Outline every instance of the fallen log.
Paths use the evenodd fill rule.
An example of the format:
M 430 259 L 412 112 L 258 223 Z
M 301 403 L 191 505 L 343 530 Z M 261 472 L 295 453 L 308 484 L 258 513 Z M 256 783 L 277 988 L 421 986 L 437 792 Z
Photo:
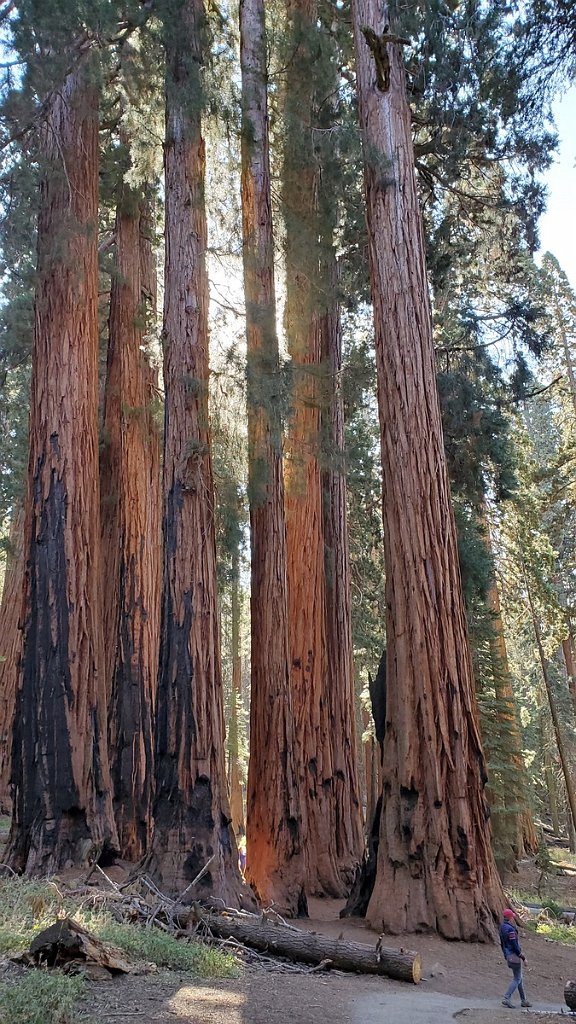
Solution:
M 221 938 L 232 938 L 252 948 L 302 962 L 316 964 L 328 961 L 326 965 L 339 970 L 382 975 L 418 984 L 421 979 L 421 959 L 419 953 L 401 948 L 397 949 L 383 947 L 381 935 L 375 946 L 325 937 L 266 919 L 262 916 L 244 914 L 240 915 L 210 913 L 195 905 L 196 915 L 209 929 L 214 934 Z
M 29 952 L 34 962 L 50 966 L 65 966 L 73 962 L 99 966 L 114 974 L 119 973 L 130 973 L 132 969 L 119 950 L 101 941 L 73 920 L 66 918 L 41 931 L 32 941 Z

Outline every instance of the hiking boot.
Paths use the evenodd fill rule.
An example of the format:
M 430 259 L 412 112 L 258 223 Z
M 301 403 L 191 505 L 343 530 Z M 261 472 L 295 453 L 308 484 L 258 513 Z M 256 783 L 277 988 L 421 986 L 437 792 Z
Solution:
M 502 1005 L 507 1007 L 510 1008 L 516 1008 L 514 1003 L 512 1003 L 510 999 L 504 998 L 502 1001 Z
M 524 999 L 521 1003 L 521 1006 L 525 1008 L 531 1007 L 533 1005 L 528 1000 Z

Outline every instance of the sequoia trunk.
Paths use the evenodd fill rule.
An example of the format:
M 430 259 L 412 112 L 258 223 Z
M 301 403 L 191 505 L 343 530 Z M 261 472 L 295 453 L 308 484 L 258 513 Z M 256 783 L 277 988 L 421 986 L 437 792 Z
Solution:
M 492 630 L 491 643 L 496 702 L 496 716 L 502 730 L 510 770 L 505 781 L 504 808 L 506 820 L 505 831 L 510 832 L 514 847 L 514 855 L 518 859 L 537 852 L 538 839 L 528 798 L 529 789 L 528 778 L 522 752 L 522 740 L 515 697 L 510 674 L 497 580 L 493 576 L 487 595 L 487 602 L 492 618 Z M 489 526 L 485 521 L 486 539 L 490 551 L 491 545 Z M 496 833 L 497 823 L 493 822 L 493 828 Z
M 272 217 L 271 213 L 264 8 L 263 0 L 240 0 L 242 86 L 242 212 L 248 360 L 249 489 L 251 534 L 251 682 L 250 753 L 247 802 L 247 876 L 263 901 L 290 915 L 306 913 L 301 819 L 294 763 L 294 728 L 289 681 L 289 659 L 287 609 L 286 548 L 280 402 L 280 367 L 276 322 Z
M 161 647 L 157 705 L 155 829 L 151 870 L 163 891 L 218 896 L 237 906 L 243 889 L 226 788 L 222 687 L 217 602 L 213 479 L 208 414 L 208 281 L 206 267 L 207 228 L 204 196 L 205 150 L 201 131 L 202 93 L 201 69 L 206 28 L 203 0 L 182 0 L 165 8 L 164 33 L 166 50 L 165 233 L 164 377 L 165 391 L 163 558 Z M 210 866 L 196 887 L 189 885 L 210 860 Z
M 315 0 L 290 0 L 288 7 L 288 61 L 284 107 L 283 202 L 286 236 L 286 284 L 285 329 L 292 366 L 291 412 L 288 424 L 285 461 L 290 682 L 295 716 L 295 760 L 304 827 L 307 892 L 318 895 L 344 896 L 346 888 L 336 853 L 336 814 L 328 681 L 326 625 L 326 599 L 320 445 L 321 419 L 321 318 L 326 298 L 321 294 L 318 197 L 318 166 L 313 147 L 314 79 L 311 69 L 320 56 L 317 35 L 317 6 Z
M 245 820 L 241 776 L 239 730 L 239 709 L 242 697 L 242 681 L 240 639 L 240 611 L 239 556 L 238 549 L 234 549 L 232 557 L 231 606 L 231 650 L 232 674 L 230 718 L 228 732 L 228 777 L 232 826 L 237 836 L 245 833 Z
M 18 507 L 11 524 L 6 569 L 0 605 L 0 814 L 11 813 L 12 801 L 10 784 L 12 751 L 13 728 L 22 637 L 19 620 L 22 604 L 25 565 L 24 554 L 24 510 Z
M 409 109 L 405 93 L 405 75 L 398 38 L 391 37 L 387 5 L 378 0 L 353 0 L 352 11 L 355 41 L 360 124 L 363 135 L 365 189 L 374 320 L 381 441 L 386 572 L 387 704 L 383 768 L 383 802 L 375 884 L 366 915 L 373 926 L 391 932 L 436 930 L 449 939 L 485 939 L 493 936 L 494 920 L 504 901 L 493 858 L 484 788 L 486 779 L 457 553 L 455 525 L 450 501 L 436 383 L 422 226 L 416 190 Z
M 38 262 L 32 376 L 28 507 L 26 531 L 27 573 L 22 663 L 14 751 L 14 818 L 9 847 L 9 861 L 19 871 L 48 874 L 71 864 L 82 866 L 118 844 L 113 821 L 106 738 L 101 609 L 99 587 L 98 383 L 97 244 L 98 190 L 98 107 L 86 57 L 51 100 L 43 135 L 43 178 L 38 229 Z
M 140 224 L 144 201 L 126 187 L 116 218 L 116 265 L 111 291 L 108 361 L 104 422 L 107 493 L 102 493 L 103 548 L 103 593 L 109 700 L 109 741 L 115 813 L 122 855 L 130 860 L 139 860 L 149 845 L 151 829 L 153 762 L 152 723 L 156 684 L 159 636 L 159 440 L 151 412 L 151 368 L 142 350 L 146 303 L 141 280 L 141 262 L 147 258 Z
M 322 474 L 324 554 L 326 594 L 326 649 L 333 778 L 333 795 L 335 817 L 333 842 L 339 873 L 350 884 L 363 853 L 363 836 L 357 744 L 350 597 L 350 566 L 348 541 L 344 455 L 344 410 L 341 386 L 342 368 L 342 336 L 339 304 L 337 298 L 337 268 L 333 245 L 333 196 L 325 195 L 321 230 L 325 236 L 320 269 L 328 304 L 320 319 L 321 356 L 327 381 L 322 409 L 322 432 L 327 465 Z

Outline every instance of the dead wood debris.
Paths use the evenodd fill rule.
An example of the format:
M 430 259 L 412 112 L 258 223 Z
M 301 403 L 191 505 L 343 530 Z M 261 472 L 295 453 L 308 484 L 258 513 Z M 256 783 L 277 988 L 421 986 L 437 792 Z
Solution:
M 317 973 L 328 970 L 333 974 L 343 974 L 347 972 L 335 969 L 328 955 L 318 963 L 297 962 L 270 949 L 256 949 L 231 935 L 221 937 L 213 931 L 209 922 L 216 913 L 236 921 L 254 925 L 260 921 L 263 927 L 274 925 L 298 935 L 304 934 L 284 919 L 272 908 L 265 909 L 260 916 L 226 907 L 223 901 L 213 898 L 204 905 L 199 903 L 183 904 L 182 898 L 195 883 L 196 878 L 178 899 L 174 899 L 161 892 L 153 880 L 144 872 L 130 876 L 127 881 L 119 884 L 109 877 L 99 866 L 95 865 L 82 885 L 66 891 L 67 898 L 78 901 L 78 909 L 107 912 L 118 922 L 131 924 L 150 929 L 157 928 L 184 942 L 199 942 L 235 956 L 246 968 L 263 969 L 269 972 L 296 974 Z M 96 871 L 105 885 L 95 885 L 92 879 Z

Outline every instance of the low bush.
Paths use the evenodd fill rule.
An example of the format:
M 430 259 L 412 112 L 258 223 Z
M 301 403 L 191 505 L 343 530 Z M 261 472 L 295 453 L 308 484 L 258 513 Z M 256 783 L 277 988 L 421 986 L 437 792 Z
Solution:
M 48 972 L 44 970 L 31 970 L 16 981 L 0 983 L 0 1019 L 3 1024 L 78 1024 L 82 1021 L 88 1024 L 89 1018 L 83 1013 L 80 1005 L 85 993 L 85 983 L 81 977 L 66 976 L 58 972 Z

